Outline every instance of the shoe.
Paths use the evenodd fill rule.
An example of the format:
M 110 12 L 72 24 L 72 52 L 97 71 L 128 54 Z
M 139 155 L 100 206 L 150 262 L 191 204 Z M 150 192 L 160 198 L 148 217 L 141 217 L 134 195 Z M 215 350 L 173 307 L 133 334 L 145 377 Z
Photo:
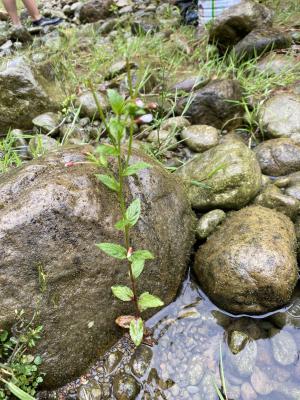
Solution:
M 38 20 L 32 22 L 32 25 L 35 27 L 43 27 L 51 25 L 57 25 L 63 22 L 63 20 L 62 19 L 57 17 L 53 18 L 47 18 L 43 17 Z

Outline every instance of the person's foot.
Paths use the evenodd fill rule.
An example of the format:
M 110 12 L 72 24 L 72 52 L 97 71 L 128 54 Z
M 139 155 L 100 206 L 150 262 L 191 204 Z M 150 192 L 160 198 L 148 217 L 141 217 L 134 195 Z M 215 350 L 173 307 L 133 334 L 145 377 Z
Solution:
M 35 27 L 43 27 L 51 25 L 57 25 L 63 22 L 64 21 L 60 18 L 56 17 L 52 18 L 47 18 L 43 17 L 38 20 L 32 22 L 32 25 Z

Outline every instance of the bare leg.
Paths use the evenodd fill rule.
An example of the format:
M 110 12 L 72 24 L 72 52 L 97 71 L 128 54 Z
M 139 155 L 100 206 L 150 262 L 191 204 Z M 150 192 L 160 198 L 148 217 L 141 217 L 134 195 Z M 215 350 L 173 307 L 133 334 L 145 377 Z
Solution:
M 22 25 L 21 24 L 21 22 L 17 12 L 16 0 L 2 0 L 5 8 L 10 17 L 12 21 L 13 25 L 18 26 Z
M 37 21 L 37 20 L 41 19 L 41 15 L 39 11 L 35 2 L 35 0 L 22 0 L 24 4 L 28 11 L 28 12 L 31 17 L 33 21 Z M 3 0 L 6 1 L 11 1 L 9 0 Z

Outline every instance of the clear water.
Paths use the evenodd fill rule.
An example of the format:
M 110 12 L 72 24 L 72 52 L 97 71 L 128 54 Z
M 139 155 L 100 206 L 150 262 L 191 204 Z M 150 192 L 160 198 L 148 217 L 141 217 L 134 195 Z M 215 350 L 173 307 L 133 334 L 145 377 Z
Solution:
M 299 291 L 295 293 L 292 308 L 258 318 L 244 316 L 238 317 L 227 314 L 218 309 L 203 293 L 197 284 L 192 279 L 188 278 L 183 286 L 182 290 L 176 301 L 164 309 L 149 321 L 149 325 L 154 327 L 154 336 L 158 339 L 158 343 L 152 348 L 153 356 L 150 367 L 141 381 L 145 391 L 149 393 L 151 399 L 186 399 L 213 400 L 218 399 L 214 389 L 214 382 L 220 386 L 220 376 L 219 369 L 221 349 L 227 388 L 228 399 L 253 400 L 251 399 L 271 400 L 300 399 L 300 362 L 299 358 L 300 342 L 300 310 Z M 243 350 L 237 355 L 233 355 L 228 344 L 233 331 L 238 331 L 246 333 L 252 337 Z M 288 339 L 292 338 L 293 346 L 284 336 L 282 349 L 277 343 L 277 354 L 275 360 L 273 339 L 281 332 L 287 332 Z M 278 329 L 278 321 L 291 318 L 298 327 L 290 324 L 285 325 L 282 329 Z M 140 393 L 139 399 L 145 399 L 144 391 Z

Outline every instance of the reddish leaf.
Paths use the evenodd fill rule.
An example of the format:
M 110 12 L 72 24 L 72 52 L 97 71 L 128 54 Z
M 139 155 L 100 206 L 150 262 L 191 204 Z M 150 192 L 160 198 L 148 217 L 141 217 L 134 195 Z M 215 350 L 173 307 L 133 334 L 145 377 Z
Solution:
M 127 329 L 129 329 L 131 321 L 134 319 L 135 319 L 135 317 L 131 315 L 124 315 L 119 317 L 115 320 L 116 324 L 122 328 Z

